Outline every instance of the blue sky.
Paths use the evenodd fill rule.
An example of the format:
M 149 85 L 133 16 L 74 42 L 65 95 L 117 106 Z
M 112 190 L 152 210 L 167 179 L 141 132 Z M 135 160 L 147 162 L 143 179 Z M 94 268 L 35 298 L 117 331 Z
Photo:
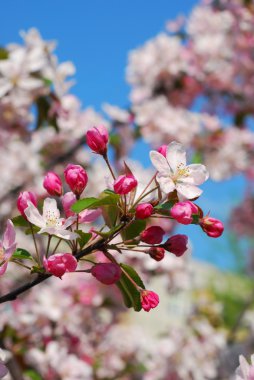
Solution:
M 148 39 L 152 38 L 163 29 L 167 20 L 173 19 L 179 14 L 188 14 L 198 1 L 191 0 L 174 1 L 166 0 L 149 1 L 141 0 L 131 0 L 127 1 L 111 0 L 106 1 L 98 0 L 89 1 L 83 0 L 64 1 L 60 0 L 38 2 L 33 0 L 20 1 L 10 0 L 4 2 L 1 6 L 2 13 L 1 22 L 1 36 L 0 45 L 20 41 L 19 31 L 34 27 L 38 28 L 45 39 L 54 39 L 58 41 L 57 55 L 60 61 L 70 60 L 75 64 L 77 71 L 75 78 L 77 82 L 72 91 L 80 98 L 84 107 L 92 104 L 98 111 L 103 102 L 107 102 L 121 106 L 127 105 L 129 89 L 125 81 L 125 68 L 129 51 L 141 45 Z M 207 211 L 211 210 L 215 217 L 225 219 L 232 203 L 236 204 L 244 187 L 244 181 L 240 176 L 239 178 L 217 184 L 210 181 L 204 188 L 204 196 L 200 198 L 200 204 Z M 215 239 L 209 239 L 200 229 L 189 227 L 190 235 L 194 246 L 195 256 L 215 263 L 222 268 L 227 268 L 233 264 L 231 250 L 227 238 Z M 141 146 L 143 157 L 148 151 L 147 147 Z M 135 151 L 140 153 L 140 148 Z M 137 157 L 137 152 L 133 155 Z M 185 228 L 182 232 L 187 232 Z

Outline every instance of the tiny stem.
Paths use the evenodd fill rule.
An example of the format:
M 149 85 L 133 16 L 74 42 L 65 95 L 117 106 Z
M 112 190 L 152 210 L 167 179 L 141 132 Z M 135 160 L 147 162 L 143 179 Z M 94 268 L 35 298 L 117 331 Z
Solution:
M 56 246 L 53 251 L 52 254 L 53 255 L 56 251 L 59 245 L 62 240 L 61 238 L 60 238 L 57 244 L 56 245 Z
M 156 172 L 146 186 L 141 193 L 139 197 L 140 198 L 145 192 L 147 190 L 154 180 L 156 178 L 157 172 Z
M 109 169 L 114 180 L 116 179 L 115 175 L 108 159 L 107 152 L 104 156 L 103 154 L 103 157 Z
M 29 270 L 31 270 L 31 267 L 28 266 L 18 261 L 14 260 L 12 262 L 25 268 Z
M 141 287 L 136 284 L 136 283 L 127 272 L 128 271 L 126 271 L 121 267 L 122 272 L 126 275 L 126 276 L 136 288 L 139 292 L 140 291 L 143 289 Z
M 33 238 L 33 240 L 36 252 L 37 260 L 39 265 L 41 265 L 40 257 L 36 241 L 33 227 L 32 223 L 29 222 Z
M 50 234 L 48 237 L 48 240 L 46 252 L 46 257 L 48 257 L 50 245 L 51 240 L 52 236 Z
M 138 199 L 133 205 L 132 207 L 134 208 L 141 200 L 154 191 L 160 187 L 158 186 L 154 187 L 156 188 L 151 189 L 151 190 L 140 197 Z

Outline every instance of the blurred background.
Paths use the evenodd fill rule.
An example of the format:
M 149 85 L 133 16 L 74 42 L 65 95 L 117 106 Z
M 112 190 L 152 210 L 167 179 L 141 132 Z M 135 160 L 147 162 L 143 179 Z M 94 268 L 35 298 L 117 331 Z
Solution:
M 77 0 L 71 4 L 45 1 L 39 5 L 29 0 L 23 4 L 10 1 L 2 6 L 0 53 L 0 158 L 1 171 L 0 196 L 1 230 L 7 218 L 17 215 L 16 202 L 20 190 L 32 190 L 42 199 L 46 196 L 41 182 L 46 171 L 53 170 L 61 175 L 66 163 L 73 162 L 83 165 L 90 172 L 88 195 L 98 195 L 105 187 L 104 168 L 101 161 L 91 155 L 85 145 L 85 132 L 94 125 L 104 124 L 110 132 L 111 142 L 110 157 L 121 172 L 121 163 L 125 158 L 136 174 L 146 181 L 152 174 L 148 151 L 175 140 L 187 146 L 190 161 L 205 163 L 210 173 L 210 180 L 201 188 L 205 191 L 198 202 L 204 211 L 225 222 L 225 233 L 219 240 L 210 238 L 193 226 L 187 226 L 192 249 L 184 258 L 168 257 L 158 263 L 130 256 L 128 260 L 137 266 L 148 284 L 160 294 L 160 307 L 149 314 L 129 312 L 123 308 L 117 289 L 102 287 L 93 279 L 69 275 L 62 281 L 55 279 L 36 288 L 14 303 L 1 306 L 0 323 L 0 346 L 5 349 L 10 368 L 10 379 L 54 380 L 115 379 L 174 380 L 233 379 L 239 354 L 249 355 L 254 351 L 253 322 L 254 288 L 253 278 L 254 262 L 253 228 L 254 222 L 253 173 L 254 57 L 254 4 L 247 0 L 214 0 L 174 2 L 159 0 L 155 2 L 131 1 L 120 4 L 116 0 L 87 2 Z M 0 293 L 4 293 L 26 279 L 12 267 L 1 280 Z M 28 238 L 20 231 L 18 245 L 30 250 Z M 186 233 L 186 229 L 166 224 L 167 230 Z

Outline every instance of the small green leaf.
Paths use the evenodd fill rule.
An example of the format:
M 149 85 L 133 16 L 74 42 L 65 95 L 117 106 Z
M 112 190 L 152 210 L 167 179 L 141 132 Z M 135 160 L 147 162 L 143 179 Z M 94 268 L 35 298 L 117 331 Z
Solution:
M 75 232 L 79 234 L 80 238 L 78 240 L 80 247 L 81 250 L 90 239 L 92 236 L 92 234 L 90 233 L 85 233 L 81 230 L 76 230 Z
M 118 195 L 114 193 L 113 194 L 104 196 L 105 197 L 99 198 L 93 198 L 95 197 L 86 198 L 79 200 L 75 203 L 72 206 L 72 211 L 78 213 L 86 209 L 94 209 L 98 208 L 102 206 L 115 204 L 117 203 L 119 199 L 119 195 Z
M 195 214 L 192 214 L 192 220 L 193 218 L 192 223 L 193 224 L 199 224 L 200 218 L 200 216 Z
M 120 265 L 128 275 L 128 277 L 123 271 L 121 277 L 117 284 L 117 285 L 121 292 L 123 297 L 124 302 L 127 307 L 133 307 L 135 311 L 140 311 L 141 309 L 140 293 L 139 291 L 129 278 L 130 277 L 137 285 L 143 289 L 145 289 L 143 282 L 137 272 L 130 266 L 126 264 L 120 264 Z
M 13 223 L 15 227 L 28 227 L 30 226 L 29 222 L 22 216 L 21 215 L 14 217 L 12 220 Z
M 32 380 L 43 380 L 41 376 L 35 371 L 33 369 L 29 369 L 24 372 L 24 373 L 26 376 Z
M 124 240 L 129 240 L 133 239 L 138 236 L 144 230 L 146 226 L 146 221 L 144 220 L 135 220 L 122 232 L 122 236 Z
M 166 202 L 162 204 L 157 205 L 155 208 L 156 212 L 158 209 L 158 211 L 162 210 L 163 211 L 168 211 L 174 206 L 175 202 L 173 201 L 170 201 Z
M 12 254 L 12 259 L 25 259 L 32 260 L 32 255 L 26 250 L 21 248 L 17 248 L 13 255 Z
M 3 60 L 8 59 L 9 54 L 8 52 L 5 48 L 1 47 L 0 48 L 0 60 Z

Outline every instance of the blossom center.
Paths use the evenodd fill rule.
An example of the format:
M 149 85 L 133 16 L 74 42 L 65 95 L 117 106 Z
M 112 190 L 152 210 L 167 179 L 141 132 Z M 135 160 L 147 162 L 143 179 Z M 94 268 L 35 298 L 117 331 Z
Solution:
M 46 213 L 46 226 L 49 227 L 53 227 L 60 226 L 61 224 L 58 217 L 54 212 L 55 211 L 51 211 L 49 209 Z
M 177 168 L 175 173 L 172 178 L 174 182 L 177 182 L 180 178 L 184 177 L 188 177 L 190 173 L 189 172 L 188 166 L 187 168 L 183 163 L 181 163 L 177 165 Z

